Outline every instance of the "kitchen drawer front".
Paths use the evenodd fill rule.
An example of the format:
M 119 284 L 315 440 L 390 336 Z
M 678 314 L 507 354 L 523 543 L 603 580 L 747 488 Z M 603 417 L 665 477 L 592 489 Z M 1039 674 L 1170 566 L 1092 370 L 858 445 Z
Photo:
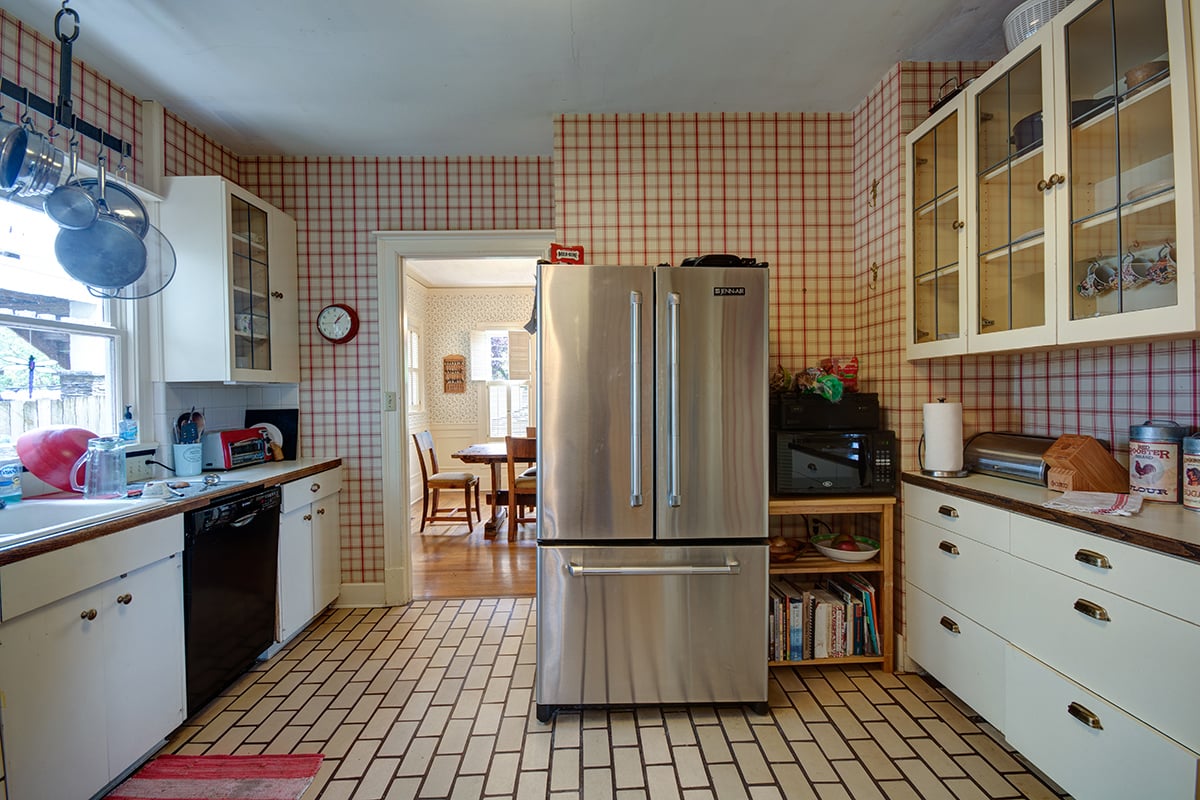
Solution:
M 298 480 L 283 484 L 282 489 L 282 504 L 281 513 L 285 514 L 342 490 L 342 466 L 338 467 Z
M 175 515 L 0 567 L 0 620 L 6 621 L 22 614 L 167 557 L 183 550 L 183 515 Z
M 904 484 L 904 515 L 915 517 L 943 529 L 956 532 L 1003 551 L 1009 550 L 1009 512 L 984 504 L 911 485 Z
M 1120 710 L 1019 649 L 1009 645 L 1006 658 L 1008 686 L 1005 739 L 1075 798 L 1153 798 L 1157 800 L 1194 800 L 1196 796 L 1198 755 Z M 1090 711 L 1102 727 L 1098 729 L 1072 715 L 1070 708 L 1086 720 Z
M 905 579 L 941 601 L 967 615 L 980 624 L 1003 636 L 1007 633 L 1009 581 L 1007 566 L 1009 555 L 956 532 L 951 532 L 911 517 L 906 517 L 904 534 L 905 562 Z
M 908 655 L 976 711 L 1001 731 L 1005 730 L 1005 684 L 1004 661 L 1005 641 L 958 611 L 951 608 L 909 583 L 905 594 L 906 646 Z
M 538 586 L 537 652 L 536 703 L 546 705 L 712 702 L 764 702 L 767 697 L 767 625 L 764 612 L 767 595 L 768 549 L 765 545 L 696 546 L 538 546 Z
M 1200 564 L 1040 520 L 1014 514 L 1012 521 L 1012 552 L 1016 555 L 1055 571 L 1200 625 Z
M 1194 625 L 1030 563 L 1013 558 L 1013 591 L 1009 597 L 1012 613 L 1010 642 L 1188 747 L 1200 750 L 1200 717 L 1195 703 L 1184 699 L 1194 695 L 1196 659 L 1200 651 L 1200 626 Z

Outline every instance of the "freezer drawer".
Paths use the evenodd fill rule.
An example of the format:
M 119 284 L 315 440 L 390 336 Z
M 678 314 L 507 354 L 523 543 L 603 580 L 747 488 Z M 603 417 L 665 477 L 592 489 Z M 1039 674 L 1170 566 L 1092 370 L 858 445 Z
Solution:
M 547 720 L 556 705 L 747 702 L 764 704 L 767 698 L 767 652 L 765 615 L 768 551 L 765 543 L 752 545 L 656 546 L 538 546 L 537 672 L 536 695 L 539 719 Z

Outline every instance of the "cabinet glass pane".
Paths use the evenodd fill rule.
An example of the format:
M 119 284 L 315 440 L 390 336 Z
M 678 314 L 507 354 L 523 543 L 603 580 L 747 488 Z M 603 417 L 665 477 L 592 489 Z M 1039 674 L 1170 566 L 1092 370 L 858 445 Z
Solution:
M 912 231 L 914 296 L 913 342 L 918 343 L 955 338 L 960 334 L 958 323 L 959 242 L 961 222 L 958 176 L 958 120 L 956 112 L 950 114 L 913 145 L 914 214 Z
M 231 218 L 230 222 L 232 289 L 234 364 L 237 369 L 270 370 L 270 290 L 268 277 L 269 245 L 267 238 L 267 216 L 266 212 L 236 197 L 231 197 Z
M 1045 180 L 1041 54 L 1036 50 L 977 95 L 977 194 L 979 299 L 979 333 L 1006 331 L 1045 324 L 1044 295 L 1045 254 L 1044 239 L 1045 195 L 1038 182 Z
M 1140 0 L 1102 0 L 1066 26 L 1068 53 L 1068 84 L 1072 117 L 1070 147 L 1072 319 L 1174 306 L 1177 302 L 1174 256 L 1175 226 L 1173 133 L 1174 115 L 1169 90 L 1165 11 L 1163 3 Z

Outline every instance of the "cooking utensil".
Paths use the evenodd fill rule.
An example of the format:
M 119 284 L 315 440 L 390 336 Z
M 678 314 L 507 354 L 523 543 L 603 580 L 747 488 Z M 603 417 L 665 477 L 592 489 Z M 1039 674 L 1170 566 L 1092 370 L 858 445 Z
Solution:
M 69 145 L 70 153 L 69 159 L 70 169 L 67 182 L 53 189 L 43 202 L 43 208 L 46 214 L 63 229 L 80 230 L 90 227 L 97 220 L 99 209 L 96 200 L 79 184 L 76 173 L 78 166 L 78 140 L 72 137 Z
M 122 222 L 120 218 L 110 212 L 107 204 L 106 171 L 103 155 L 98 158 L 99 192 L 97 203 L 99 210 L 97 220 L 90 226 L 81 230 L 61 229 L 55 238 L 55 255 L 66 272 L 72 277 L 88 286 L 115 291 L 133 283 L 145 272 L 147 251 L 140 235 Z
M 23 465 L 37 478 L 62 491 L 71 491 L 71 476 L 73 466 L 86 451 L 89 440 L 96 438 L 96 434 L 86 429 L 70 426 L 56 426 L 35 429 L 22 434 L 17 440 L 16 449 Z

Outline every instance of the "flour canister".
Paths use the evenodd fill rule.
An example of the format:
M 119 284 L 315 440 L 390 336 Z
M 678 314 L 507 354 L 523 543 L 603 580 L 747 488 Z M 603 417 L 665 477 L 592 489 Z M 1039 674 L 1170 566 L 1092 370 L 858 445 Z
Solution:
M 1142 496 L 1144 500 L 1174 503 L 1179 503 L 1182 474 L 1181 461 L 1182 444 L 1187 429 L 1170 420 L 1148 420 L 1142 424 L 1130 426 L 1129 448 L 1130 456 L 1129 463 L 1130 493 Z
M 1182 462 L 1183 468 L 1182 497 L 1183 505 L 1187 508 L 1200 511 L 1200 433 L 1183 438 L 1182 447 L 1183 451 Z

